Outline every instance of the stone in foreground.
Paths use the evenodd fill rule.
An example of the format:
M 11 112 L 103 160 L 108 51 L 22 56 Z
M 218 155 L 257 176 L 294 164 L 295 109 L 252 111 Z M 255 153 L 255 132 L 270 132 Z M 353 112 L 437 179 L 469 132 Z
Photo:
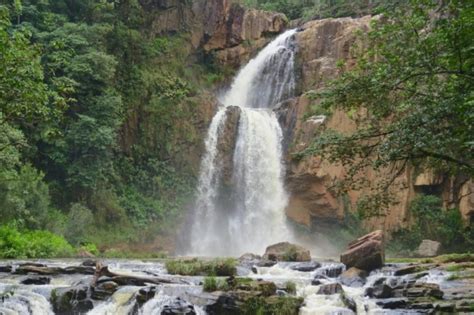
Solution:
M 281 242 L 267 247 L 263 259 L 275 261 L 291 261 L 298 262 L 309 261 L 311 260 L 310 251 L 301 246 L 287 242 Z
M 439 255 L 441 247 L 441 243 L 436 241 L 428 240 L 422 240 L 421 244 L 419 246 L 417 251 L 417 255 L 421 257 L 434 257 Z
M 339 256 L 341 261 L 348 268 L 354 267 L 369 272 L 375 269 L 380 268 L 384 265 L 384 259 L 385 259 L 383 243 L 383 233 L 381 230 L 377 230 L 349 243 L 347 250 Z

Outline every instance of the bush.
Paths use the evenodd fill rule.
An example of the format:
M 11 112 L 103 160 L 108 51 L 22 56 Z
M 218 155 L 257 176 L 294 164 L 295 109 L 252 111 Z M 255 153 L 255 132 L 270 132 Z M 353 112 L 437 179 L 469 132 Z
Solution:
M 175 274 L 193 276 L 201 275 L 202 276 L 232 276 L 237 273 L 236 266 L 236 259 L 215 259 L 210 261 L 206 261 L 195 259 L 189 260 L 170 260 L 165 263 L 167 271 L 171 274 Z
M 14 227 L 8 226 L 0 226 L 0 258 L 17 258 L 21 259 L 26 258 L 36 258 L 69 257 L 73 255 L 74 251 L 72 246 L 62 237 L 47 231 L 35 230 L 37 231 L 24 230 L 20 231 Z
M 411 204 L 409 209 L 413 217 L 413 222 L 412 226 L 406 229 L 401 229 L 392 234 L 393 238 L 388 244 L 388 249 L 393 252 L 398 253 L 406 253 L 417 248 L 423 239 L 429 239 L 438 241 L 442 244 L 444 248 L 450 251 L 463 250 L 470 248 L 473 242 L 472 237 L 463 225 L 461 214 L 458 209 L 442 209 L 442 202 L 440 198 L 430 195 L 422 195 L 414 199 Z

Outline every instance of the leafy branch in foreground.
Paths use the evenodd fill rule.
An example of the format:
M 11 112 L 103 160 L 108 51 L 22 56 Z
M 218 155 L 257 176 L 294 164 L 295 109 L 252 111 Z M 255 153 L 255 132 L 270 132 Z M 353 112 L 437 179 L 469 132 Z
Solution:
M 369 48 L 357 56 L 357 66 L 329 84 L 328 88 L 321 94 L 322 100 L 321 107 L 328 109 L 338 109 L 351 113 L 358 129 L 350 134 L 341 134 L 329 129 L 300 155 L 320 155 L 332 162 L 343 165 L 348 172 L 344 181 L 336 185 L 340 193 L 352 189 L 360 189 L 367 186 L 366 174 L 368 169 L 384 174 L 372 187 L 376 197 L 362 207 L 368 210 L 385 206 L 390 202 L 390 190 L 399 174 L 409 165 L 422 169 L 429 168 L 447 174 L 464 174 L 472 178 L 474 173 L 474 4 L 468 1 L 452 0 L 439 6 L 428 0 L 412 0 L 372 22 L 371 29 L 364 39 Z

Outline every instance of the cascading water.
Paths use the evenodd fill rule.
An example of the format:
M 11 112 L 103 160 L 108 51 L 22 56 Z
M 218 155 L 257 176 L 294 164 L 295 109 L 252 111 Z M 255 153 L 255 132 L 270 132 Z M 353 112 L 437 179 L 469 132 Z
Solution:
M 205 144 L 206 152 L 202 162 L 194 222 L 191 232 L 191 253 L 210 256 L 237 255 L 247 252 L 261 252 L 268 244 L 289 239 L 285 222 L 284 208 L 287 204 L 287 197 L 283 183 L 284 170 L 282 162 L 282 131 L 273 110 L 278 103 L 293 96 L 295 86 L 294 67 L 295 44 L 294 39 L 295 30 L 290 30 L 280 35 L 266 47 L 239 72 L 230 89 L 221 100 L 224 105 L 217 113 L 211 123 Z M 225 164 L 219 151 L 219 142 L 225 135 L 227 119 L 229 120 L 229 108 L 238 106 L 238 126 L 234 141 L 231 174 L 226 175 Z M 222 179 L 227 176 L 230 180 L 230 185 Z

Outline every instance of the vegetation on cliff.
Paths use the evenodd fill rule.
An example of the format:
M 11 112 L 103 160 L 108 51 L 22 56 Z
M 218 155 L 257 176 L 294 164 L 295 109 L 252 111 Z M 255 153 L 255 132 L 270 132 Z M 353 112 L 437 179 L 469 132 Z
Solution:
M 137 1 L 116 2 L 98 1 L 10 1 L 0 7 L 0 158 L 0 224 L 13 224 L 20 229 L 46 229 L 65 236 L 74 245 L 91 242 L 105 245 L 117 242 L 150 241 L 157 232 L 164 234 L 173 229 L 191 193 L 194 180 L 193 167 L 183 158 L 184 152 L 199 139 L 192 123 L 197 94 L 201 87 L 208 84 L 207 77 L 216 74 L 198 62 L 189 68 L 186 61 L 190 54 L 188 34 L 180 33 L 149 36 L 147 28 L 147 12 Z
M 397 0 L 358 0 L 354 1 L 340 0 L 243 0 L 247 6 L 253 7 L 265 10 L 281 12 L 291 19 L 297 19 L 301 18 L 305 20 L 340 17 L 344 17 L 348 16 L 357 17 L 370 14 L 376 14 L 388 8 L 392 8 L 403 1 Z

